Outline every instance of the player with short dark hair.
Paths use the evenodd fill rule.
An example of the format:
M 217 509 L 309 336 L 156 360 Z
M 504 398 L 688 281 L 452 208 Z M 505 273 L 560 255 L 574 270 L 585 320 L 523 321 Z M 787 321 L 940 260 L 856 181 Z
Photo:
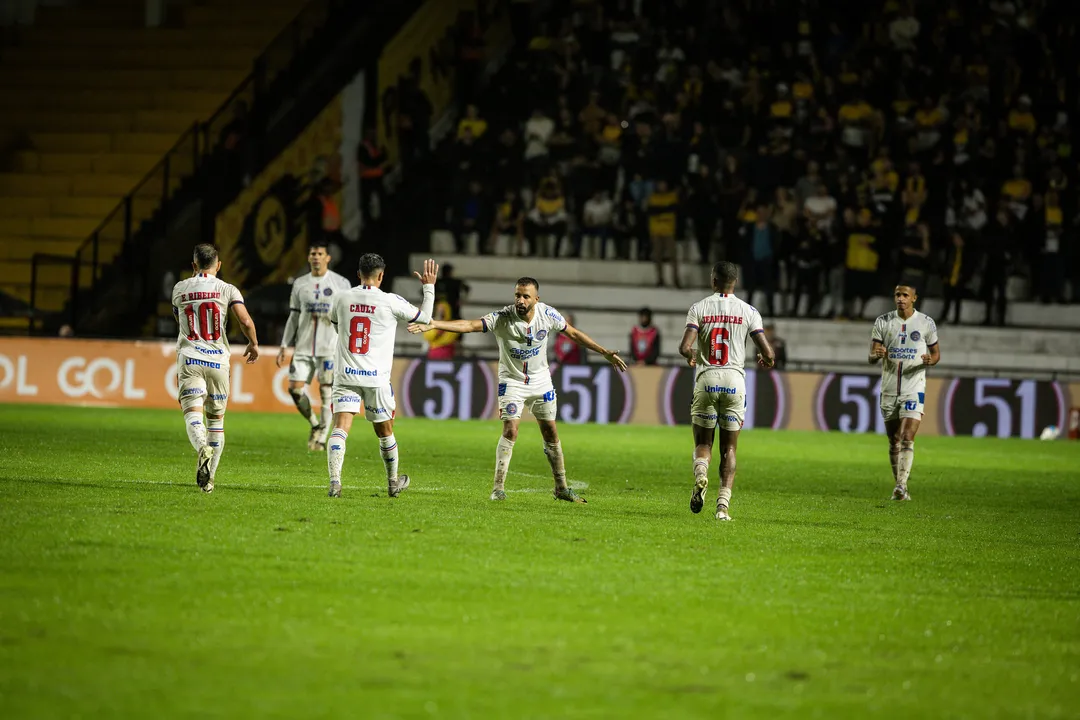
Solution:
M 916 289 L 908 285 L 897 285 L 893 293 L 896 309 L 878 317 L 872 331 L 872 340 L 868 360 L 870 364 L 882 363 L 880 407 L 889 441 L 889 455 L 895 483 L 892 499 L 900 501 L 910 500 L 908 481 L 913 463 L 915 438 L 924 415 L 926 368 L 940 363 L 940 351 L 936 325 L 933 319 L 914 308 L 918 298 Z
M 547 343 L 553 333 L 563 332 L 578 345 L 601 354 L 621 373 L 627 366 L 617 352 L 605 349 L 584 333 L 570 325 L 556 309 L 540 301 L 538 280 L 528 276 L 517 279 L 514 303 L 476 320 L 435 321 L 408 326 L 411 333 L 421 333 L 433 329 L 460 333 L 491 332 L 497 339 L 500 351 L 498 397 L 503 428 L 497 449 L 495 474 L 491 500 L 506 500 L 505 482 L 523 410 L 528 407 L 537 420 L 544 442 L 544 451 L 553 472 L 555 499 L 580 503 L 586 503 L 567 483 L 563 453 L 556 426 L 557 401 L 547 361 Z
M 679 352 L 695 370 L 695 387 L 691 410 L 691 419 L 695 444 L 694 467 L 695 484 L 690 503 L 691 512 L 699 513 L 703 507 L 714 438 L 719 430 L 721 487 L 718 492 L 716 520 L 730 521 L 729 508 L 736 467 L 736 454 L 739 437 L 745 416 L 746 400 L 744 358 L 747 337 L 751 338 L 759 351 L 758 365 L 771 369 L 775 360 L 774 352 L 765 336 L 760 314 L 754 307 L 732 295 L 738 278 L 738 268 L 730 262 L 718 262 L 713 266 L 712 283 L 714 294 L 693 305 L 688 312 L 685 330 Z
M 310 242 L 308 257 L 310 272 L 296 279 L 293 283 L 290 298 L 290 313 L 284 331 L 276 363 L 279 368 L 286 363 L 288 347 L 295 349 L 289 367 L 289 393 L 301 415 L 307 419 L 311 426 L 308 441 L 308 450 L 323 451 L 332 420 L 331 400 L 337 333 L 329 318 L 334 294 L 352 288 L 349 280 L 329 269 L 331 258 L 326 241 L 317 239 Z M 306 388 L 313 378 L 318 378 L 321 400 L 321 419 L 313 411 Z
M 218 279 L 221 264 L 216 247 L 207 243 L 195 246 L 192 263 L 193 277 L 176 282 L 172 294 L 173 313 L 178 322 L 177 361 L 178 399 L 183 413 L 188 437 L 198 456 L 196 479 L 199 487 L 206 493 L 213 492 L 216 473 L 224 447 L 225 438 L 223 421 L 230 387 L 229 373 L 231 352 L 227 335 L 228 312 L 233 311 L 248 342 L 244 355 L 250 365 L 260 356 L 255 326 L 246 308 L 240 291 L 235 287 Z

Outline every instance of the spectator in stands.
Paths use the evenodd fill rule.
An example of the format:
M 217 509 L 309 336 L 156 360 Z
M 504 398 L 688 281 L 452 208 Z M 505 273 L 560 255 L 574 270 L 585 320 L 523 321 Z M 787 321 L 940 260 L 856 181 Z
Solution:
M 341 211 L 335 195 L 340 188 L 339 184 L 329 177 L 322 177 L 313 188 L 306 205 L 307 229 L 309 243 L 319 240 L 336 249 L 336 254 L 340 255 L 340 249 L 343 245 L 341 231 Z
M 793 193 L 790 189 L 782 187 L 777 189 L 772 221 L 776 230 L 777 262 L 774 267 L 779 273 L 778 288 L 781 294 L 781 312 L 784 311 L 784 294 L 795 292 L 797 267 L 795 254 L 800 228 L 800 214 Z
M 452 332 L 433 329 L 423 334 L 423 338 L 428 345 L 426 356 L 428 360 L 451 360 L 455 357 L 460 335 Z M 453 320 L 453 311 L 445 296 L 441 295 L 436 300 L 432 314 L 432 318 L 438 320 Z
M 649 195 L 647 203 L 649 219 L 649 234 L 657 276 L 656 287 L 665 286 L 663 267 L 665 262 L 671 262 L 674 286 L 681 289 L 678 271 L 676 240 L 675 236 L 678 222 L 679 197 L 677 191 L 668 187 L 666 179 L 661 179 L 656 184 L 654 191 Z
M 1043 304 L 1062 302 L 1063 298 L 1064 265 L 1063 254 L 1063 227 L 1064 217 L 1057 191 L 1052 190 L 1045 195 L 1043 213 L 1039 236 L 1041 240 L 1040 259 L 1040 270 L 1034 274 L 1039 291 L 1039 298 Z
M 660 332 L 652 323 L 652 312 L 650 308 L 644 307 L 639 310 L 639 324 L 633 327 L 630 333 L 630 354 L 633 363 L 637 365 L 657 365 L 660 353 Z
M 467 106 L 465 114 L 459 122 L 457 129 L 457 138 L 462 139 L 467 131 L 471 132 L 473 138 L 477 140 L 481 139 L 489 127 L 487 121 L 480 117 L 478 107 L 475 105 L 471 104 Z
M 452 264 L 448 263 L 443 266 L 443 276 L 439 284 L 452 311 L 452 319 L 458 319 L 462 317 L 461 312 L 462 300 L 466 298 L 471 289 L 468 283 L 457 278 L 455 274 L 455 268 Z
M 896 283 L 916 288 L 925 288 L 931 253 L 929 228 L 921 216 L 921 206 L 915 205 L 907 209 L 899 247 L 900 274 Z
M 745 241 L 748 247 L 744 254 L 747 259 L 743 266 L 744 283 L 746 288 L 747 301 L 753 304 L 755 292 L 760 291 L 764 292 L 766 313 L 768 317 L 775 317 L 774 297 L 776 289 L 776 255 L 779 247 L 776 229 L 772 222 L 770 207 L 764 203 L 759 203 L 752 213 L 747 216 L 748 223 L 745 229 Z
M 385 203 L 384 193 L 384 179 L 387 162 L 386 148 L 378 144 L 376 127 L 369 126 L 365 129 L 364 140 L 358 145 L 356 158 L 359 180 L 358 195 L 364 226 L 368 226 L 378 221 L 382 214 Z
M 556 361 L 561 365 L 578 365 L 585 364 L 585 356 L 586 350 L 574 342 L 563 333 L 558 333 L 555 338 L 553 349 Z M 568 312 L 564 314 L 567 323 L 573 326 L 576 322 L 573 314 Z
M 1014 253 L 1013 218 L 1006 206 L 1002 205 L 998 210 L 993 221 L 988 224 L 983 233 L 983 251 L 986 261 L 982 279 L 982 295 L 985 305 L 985 316 L 984 325 L 996 324 L 1000 326 L 1005 326 L 1007 298 L 1006 294 L 1008 271 Z
M 820 307 L 819 299 L 822 276 L 823 260 L 826 248 L 821 231 L 814 225 L 806 224 L 798 237 L 795 250 L 795 269 L 796 275 L 790 315 L 804 317 L 813 317 L 818 314 Z M 807 307 L 805 314 L 799 315 L 798 310 L 805 295 Z
M 526 228 L 534 256 L 557 257 L 562 239 L 566 236 L 568 225 L 568 217 L 565 200 L 558 179 L 553 176 L 547 176 L 541 181 L 535 196 L 534 205 L 527 217 Z
M 844 298 L 848 306 L 846 316 L 862 320 L 867 300 L 877 292 L 880 249 L 877 230 L 873 226 L 873 215 L 869 209 L 863 208 L 857 212 L 850 208 L 845 211 L 844 220 L 846 239 L 846 270 L 844 284 L 845 291 Z
M 529 172 L 530 181 L 535 182 L 544 177 L 548 172 L 550 164 L 550 154 L 548 143 L 556 129 L 555 122 L 547 116 L 542 108 L 538 107 L 533 110 L 531 118 L 526 122 L 524 134 L 525 140 L 524 158 Z
M 488 244 L 488 252 L 501 255 L 515 254 L 519 256 L 524 255 L 524 232 L 525 212 L 519 195 L 514 189 L 506 189 L 502 201 L 496 207 L 492 224 L 492 229 Z M 506 238 L 511 244 L 507 247 L 500 247 L 500 240 Z
M 719 186 L 709 165 L 700 163 L 687 180 L 687 213 L 693 224 L 695 240 L 697 244 L 700 261 L 707 264 L 711 259 L 711 250 L 719 215 Z
M 958 230 L 954 230 L 951 234 L 951 241 L 946 255 L 943 279 L 944 306 L 939 320 L 944 324 L 949 322 L 950 310 L 955 307 L 955 318 L 952 322 L 960 325 L 963 298 L 972 268 L 972 254 L 968 250 L 964 235 Z
M 583 211 L 583 221 L 581 229 L 578 231 L 575 243 L 575 255 L 584 257 L 583 248 L 583 240 L 587 238 L 593 241 L 595 245 L 594 251 L 586 254 L 592 257 L 602 259 L 606 257 L 608 240 L 611 236 L 614 211 L 614 204 L 606 190 L 600 189 L 586 202 Z
M 477 180 L 469 181 L 468 190 L 454 213 L 455 228 L 454 233 L 455 252 L 460 254 L 466 251 L 468 239 L 475 236 L 478 247 L 482 247 L 489 238 L 492 221 L 487 199 L 484 193 L 482 184 Z
M 423 166 L 428 157 L 430 149 L 430 128 L 434 107 L 421 85 L 419 74 L 415 71 L 402 82 L 399 97 L 397 118 L 399 145 L 403 174 L 408 178 L 410 170 L 416 170 Z
M 786 344 L 783 338 L 776 335 L 776 329 L 774 324 L 770 322 L 764 325 L 764 333 L 766 338 L 769 342 L 773 349 L 775 354 L 775 362 L 771 369 L 778 370 L 784 370 L 786 366 Z

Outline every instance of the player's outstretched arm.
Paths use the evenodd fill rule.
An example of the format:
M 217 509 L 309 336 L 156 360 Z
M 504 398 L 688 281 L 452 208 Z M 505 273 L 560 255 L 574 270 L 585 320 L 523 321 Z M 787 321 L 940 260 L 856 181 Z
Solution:
M 240 327 L 248 342 L 244 355 L 248 364 L 254 363 L 259 358 L 259 348 L 256 330 L 254 323 L 244 304 L 240 303 L 235 303 L 232 308 L 235 316 Z
M 433 330 L 439 330 L 458 333 L 462 333 L 483 332 L 484 328 L 483 321 L 479 320 L 457 320 L 447 321 L 433 320 L 429 323 L 413 323 L 408 326 L 409 332 L 413 334 L 419 334 Z
M 759 352 L 757 360 L 759 366 L 763 368 L 770 369 L 775 366 L 775 353 L 764 332 L 754 332 L 751 337 Z
M 887 350 L 883 343 L 877 339 L 873 339 L 871 346 L 868 360 L 869 364 L 875 364 L 887 356 Z
M 627 367 L 626 363 L 618 354 L 618 350 L 608 350 L 597 343 L 586 334 L 567 323 L 566 327 L 564 331 L 569 338 L 578 345 L 603 355 L 608 362 L 617 370 L 621 372 L 625 371 Z
M 685 330 L 679 349 L 680 354 L 686 359 L 690 367 L 695 367 L 696 363 L 694 349 L 699 333 L 698 328 L 693 326 L 688 326 Z
M 290 313 L 284 330 L 279 352 L 276 359 L 276 364 L 278 368 L 282 367 L 285 363 L 288 348 L 294 345 L 298 323 L 299 310 L 295 309 L 290 309 Z

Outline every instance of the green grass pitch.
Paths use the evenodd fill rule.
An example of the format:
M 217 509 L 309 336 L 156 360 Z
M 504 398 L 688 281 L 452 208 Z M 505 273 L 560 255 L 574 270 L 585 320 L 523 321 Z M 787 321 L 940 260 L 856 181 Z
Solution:
M 704 514 L 689 513 L 692 444 L 690 429 L 565 425 L 561 429 L 570 479 L 589 501 L 587 507 L 556 502 L 536 425 L 522 427 L 503 505 L 488 501 L 498 424 L 400 420 L 396 433 L 412 488 L 396 500 L 387 498 L 376 441 L 367 424 L 357 421 L 349 441 L 342 500 L 327 499 L 325 457 L 305 452 L 305 423 L 297 416 L 229 415 L 226 449 L 213 495 L 202 495 L 194 484 L 194 460 L 179 413 L 8 406 L 0 414 L 0 717 L 447 717 L 958 718 L 1080 717 L 1080 443 L 919 438 L 909 504 L 893 503 L 885 441 L 879 437 L 752 431 L 743 436 L 730 524 L 712 519 L 716 471 Z

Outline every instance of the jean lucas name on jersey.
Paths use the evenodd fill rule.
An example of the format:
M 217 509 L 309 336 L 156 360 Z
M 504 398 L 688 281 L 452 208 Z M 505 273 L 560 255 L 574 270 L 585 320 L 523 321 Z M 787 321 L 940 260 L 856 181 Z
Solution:
M 346 375 L 352 375 L 366 377 L 378 377 L 378 370 L 366 370 L 358 369 L 347 366 L 345 366 L 344 371 Z
M 528 348 L 510 348 L 510 354 L 513 359 L 522 360 L 534 357 L 540 354 L 540 353 L 544 348 L 543 346 Z

